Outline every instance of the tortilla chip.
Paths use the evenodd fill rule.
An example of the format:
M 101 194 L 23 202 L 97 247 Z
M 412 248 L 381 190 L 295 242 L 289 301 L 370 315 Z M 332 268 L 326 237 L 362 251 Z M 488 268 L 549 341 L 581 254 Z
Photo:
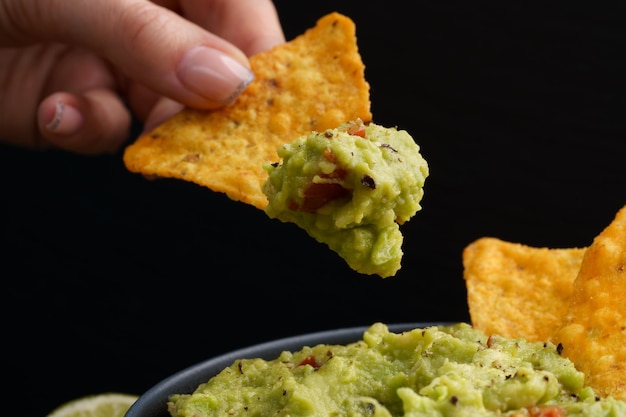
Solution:
M 127 147 L 124 154 L 124 163 L 130 171 L 150 176 L 175 178 L 192 182 L 226 194 L 232 199 L 263 209 L 267 204 L 267 199 L 261 190 L 268 173 L 263 169 L 264 163 L 278 162 L 277 147 L 314 130 L 322 131 L 359 118 L 365 122 L 371 121 L 369 86 L 364 77 L 364 67 L 357 46 L 355 25 L 351 19 L 338 13 L 331 13 L 318 20 L 317 25 L 289 42 L 251 57 L 250 62 L 255 78 L 233 105 L 213 111 L 185 109 Z
M 586 376 L 586 383 L 600 395 L 626 400 L 626 205 L 617 214 L 613 222 L 596 237 L 584 256 L 580 270 L 573 284 L 573 292 L 563 325 L 556 337 L 556 341 L 562 345 L 562 354 L 570 359 Z
M 496 238 L 485 237 L 475 241 L 465 248 L 462 255 L 470 316 L 472 325 L 487 334 L 497 334 L 511 338 L 524 338 L 529 341 L 545 341 L 550 340 L 562 324 L 572 292 L 572 285 L 580 267 L 585 250 L 584 248 L 559 249 L 532 247 L 516 243 L 507 242 Z

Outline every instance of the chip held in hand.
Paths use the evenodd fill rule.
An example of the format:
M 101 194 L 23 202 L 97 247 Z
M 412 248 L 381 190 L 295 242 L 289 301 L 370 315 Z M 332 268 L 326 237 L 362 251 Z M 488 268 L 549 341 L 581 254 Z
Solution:
M 343 257 L 352 269 L 364 274 L 375 274 L 385 277 L 393 275 L 400 269 L 403 239 L 398 227 L 419 211 L 428 166 L 419 151 L 419 147 L 407 132 L 374 124 L 370 108 L 369 85 L 364 76 L 364 65 L 358 50 L 354 21 L 335 11 L 320 18 L 315 26 L 296 38 L 249 58 L 255 78 L 232 105 L 214 110 L 195 110 L 187 107 L 125 148 L 124 162 L 128 170 L 150 177 L 175 178 L 196 183 L 263 210 L 271 217 L 295 223 Z M 309 158 L 303 165 L 297 160 L 303 157 Z
M 268 175 L 263 166 L 266 162 L 278 162 L 278 147 L 314 130 L 322 131 L 359 118 L 365 122 L 371 121 L 369 86 L 364 76 L 364 66 L 357 47 L 355 24 L 351 19 L 339 13 L 334 12 L 320 18 L 315 26 L 292 40 L 251 57 L 250 66 L 256 77 L 232 105 L 214 110 L 199 110 L 186 108 L 149 132 L 142 135 L 124 150 L 124 163 L 129 171 L 152 177 L 175 178 L 195 183 L 226 194 L 232 199 L 263 209 L 268 202 L 261 188 Z

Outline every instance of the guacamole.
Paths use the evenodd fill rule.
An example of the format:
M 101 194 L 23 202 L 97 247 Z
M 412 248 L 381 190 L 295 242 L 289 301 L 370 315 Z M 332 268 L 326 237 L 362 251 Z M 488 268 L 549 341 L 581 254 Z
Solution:
M 352 269 L 364 274 L 377 274 L 384 278 L 393 275 L 400 269 L 403 237 L 399 227 L 421 209 L 420 202 L 423 196 L 423 186 L 429 172 L 427 163 L 420 153 L 420 148 L 406 131 L 370 123 L 366 125 L 359 120 L 322 132 L 313 132 L 280 147 L 277 152 L 282 162 L 264 166 L 269 175 L 262 190 L 270 201 L 264 210 L 269 217 L 297 224 L 319 242 L 326 244 L 343 258 Z
M 584 387 L 584 375 L 575 369 L 569 360 L 559 355 L 558 348 L 554 344 L 537 342 L 533 343 L 496 336 L 489 337 L 464 323 L 415 329 L 400 333 L 392 333 L 383 323 L 375 323 L 365 331 L 362 340 L 346 345 L 320 345 L 303 348 L 295 352 L 284 351 L 274 360 L 252 359 L 238 360 L 189 394 L 177 394 L 170 397 L 167 408 L 172 417 L 305 417 L 388 417 L 395 416 L 418 417 L 566 417 L 626 416 L 626 403 L 612 398 L 598 398 L 590 387 Z

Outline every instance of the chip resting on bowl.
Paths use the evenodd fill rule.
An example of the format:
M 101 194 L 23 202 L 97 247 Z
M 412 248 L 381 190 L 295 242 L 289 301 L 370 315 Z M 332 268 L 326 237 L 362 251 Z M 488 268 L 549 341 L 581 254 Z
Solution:
M 474 241 L 465 248 L 462 255 L 470 316 L 473 326 L 487 334 L 497 334 L 507 337 L 516 338 L 521 337 L 529 341 L 549 341 L 560 327 L 573 291 L 573 284 L 581 264 L 586 248 L 567 248 L 559 249 L 534 247 L 490 237 L 485 237 Z
M 600 395 L 626 400 L 626 205 L 617 214 L 612 222 L 595 238 L 585 254 L 578 274 L 573 284 L 573 291 L 563 325 L 555 339 L 562 347 L 562 354 L 570 359 L 586 376 L 586 384 L 590 385 Z
M 233 105 L 215 110 L 197 110 L 186 108 L 128 146 L 124 154 L 124 163 L 130 171 L 150 176 L 175 178 L 196 183 L 227 195 L 232 199 L 263 209 L 268 204 L 261 187 L 268 176 L 262 165 L 278 161 L 277 149 L 283 144 L 314 130 L 322 131 L 352 120 L 371 121 L 369 86 L 364 76 L 364 66 L 356 43 L 356 27 L 351 19 L 339 13 L 333 12 L 319 19 L 316 25 L 292 40 L 251 57 L 249 62 L 256 78 L 242 93 Z

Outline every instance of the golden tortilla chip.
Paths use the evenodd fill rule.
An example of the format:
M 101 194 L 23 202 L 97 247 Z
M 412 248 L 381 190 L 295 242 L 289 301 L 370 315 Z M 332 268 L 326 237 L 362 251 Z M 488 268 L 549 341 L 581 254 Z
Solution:
M 511 338 L 524 338 L 529 341 L 545 341 L 550 340 L 562 324 L 572 292 L 572 284 L 579 270 L 585 250 L 584 248 L 560 249 L 530 247 L 522 244 L 507 242 L 496 238 L 486 237 L 475 241 L 465 248 L 462 255 L 470 316 L 472 325 L 487 334 L 498 334 Z
M 617 214 L 613 222 L 596 237 L 584 256 L 580 270 L 573 284 L 573 292 L 563 325 L 556 337 L 556 341 L 562 345 L 562 354 L 570 359 L 586 376 L 586 383 L 600 395 L 626 400 L 626 205 Z
M 264 163 L 278 162 L 277 147 L 314 130 L 322 131 L 359 118 L 365 122 L 371 121 L 369 86 L 364 77 L 364 67 L 357 46 L 355 25 L 351 19 L 338 13 L 331 13 L 318 20 L 316 26 L 290 41 L 249 58 L 255 79 L 231 106 L 209 111 L 186 108 L 147 134 L 141 136 L 125 149 L 124 162 L 130 171 L 150 176 L 167 177 L 190 181 L 228 195 L 231 199 L 250 204 L 261 210 L 267 205 L 267 199 L 261 190 L 268 173 L 263 168 Z

